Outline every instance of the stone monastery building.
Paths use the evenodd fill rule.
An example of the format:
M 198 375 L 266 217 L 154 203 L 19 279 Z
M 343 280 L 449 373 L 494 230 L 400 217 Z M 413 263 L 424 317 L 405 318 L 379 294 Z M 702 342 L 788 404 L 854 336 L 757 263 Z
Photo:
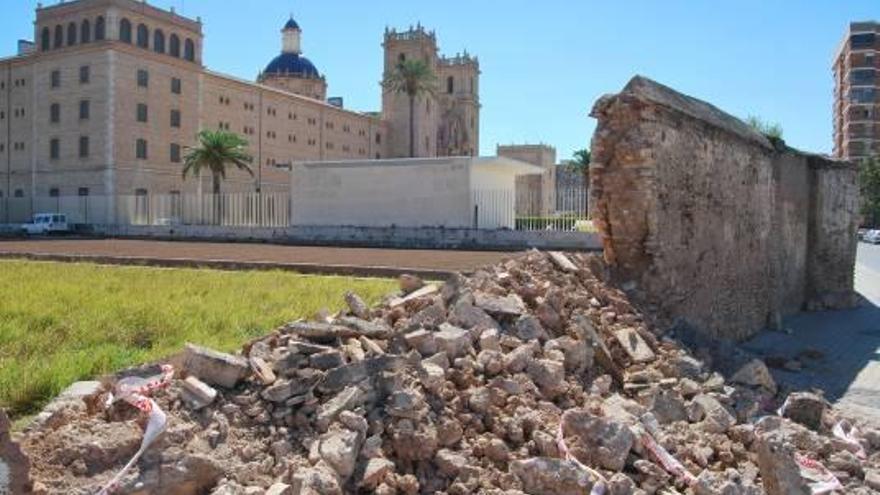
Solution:
M 202 64 L 203 39 L 201 19 L 193 20 L 137 0 L 75 0 L 36 8 L 34 42 L 20 41 L 18 55 L 0 60 L 0 197 L 68 196 L 189 193 L 197 190 L 198 180 L 181 178 L 182 159 L 200 129 L 226 129 L 247 138 L 253 159 L 254 178 L 243 172 L 231 172 L 222 187 L 226 192 L 285 191 L 289 188 L 289 163 L 302 160 L 358 160 L 404 157 L 409 155 L 409 105 L 407 96 L 384 91 L 381 112 L 359 112 L 343 109 L 339 99 L 327 99 L 327 79 L 302 52 L 300 26 L 292 18 L 283 26 L 281 51 L 252 82 L 209 70 Z M 384 37 L 384 70 L 387 75 L 404 58 L 424 58 L 439 78 L 436 94 L 418 99 L 415 114 L 416 155 L 420 157 L 475 155 L 479 149 L 479 60 L 466 54 L 449 58 L 439 56 L 435 34 L 419 26 L 404 31 L 386 30 Z

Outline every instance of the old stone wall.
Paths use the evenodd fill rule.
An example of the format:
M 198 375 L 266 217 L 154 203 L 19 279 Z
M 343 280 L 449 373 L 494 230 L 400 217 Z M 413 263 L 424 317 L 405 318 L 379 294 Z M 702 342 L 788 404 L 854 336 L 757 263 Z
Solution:
M 856 172 L 852 164 L 801 153 L 769 140 L 737 119 L 704 102 L 689 97 L 645 78 L 635 77 L 620 94 L 601 98 L 592 112 L 599 121 L 592 145 L 591 192 L 594 220 L 601 233 L 606 257 L 622 281 L 632 282 L 645 299 L 712 336 L 741 339 L 784 316 L 809 306 L 836 307 L 851 302 L 855 250 Z

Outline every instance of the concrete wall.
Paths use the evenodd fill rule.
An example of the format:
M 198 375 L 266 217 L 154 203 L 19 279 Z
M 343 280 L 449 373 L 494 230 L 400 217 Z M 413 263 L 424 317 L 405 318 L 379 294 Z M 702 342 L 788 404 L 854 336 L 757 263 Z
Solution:
M 851 303 L 856 238 L 856 168 L 850 164 L 798 152 L 772 142 L 737 119 L 704 102 L 689 97 L 647 79 L 635 77 L 620 94 L 600 98 L 592 113 L 600 121 L 592 142 L 593 157 L 591 195 L 594 206 L 594 220 L 601 233 L 606 257 L 622 280 L 634 282 L 641 297 L 713 336 L 742 339 L 782 316 L 808 307 L 837 307 Z
M 500 250 L 519 250 L 532 248 L 560 250 L 598 250 L 601 246 L 598 235 L 575 232 L 546 231 L 480 230 L 482 229 L 425 227 L 420 228 L 392 227 L 302 226 L 282 228 L 235 228 L 216 226 L 179 226 L 173 227 L 145 226 L 97 225 L 93 233 L 119 237 L 192 240 L 199 239 L 214 241 L 260 241 L 301 245 L 319 245 L 363 247 Z
M 466 157 L 445 159 L 428 159 L 306 163 L 294 165 L 291 177 L 292 221 L 293 225 L 351 225 L 381 227 L 393 226 L 410 227 L 433 226 L 456 227 L 469 227 L 472 221 L 470 189 L 470 162 Z

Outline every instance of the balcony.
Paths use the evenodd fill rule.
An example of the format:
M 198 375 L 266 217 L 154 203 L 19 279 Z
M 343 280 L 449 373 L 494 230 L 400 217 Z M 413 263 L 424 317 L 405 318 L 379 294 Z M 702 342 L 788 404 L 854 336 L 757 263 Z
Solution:
M 856 50 L 877 49 L 877 33 L 859 33 L 850 35 L 849 42 L 849 46 L 851 50 Z

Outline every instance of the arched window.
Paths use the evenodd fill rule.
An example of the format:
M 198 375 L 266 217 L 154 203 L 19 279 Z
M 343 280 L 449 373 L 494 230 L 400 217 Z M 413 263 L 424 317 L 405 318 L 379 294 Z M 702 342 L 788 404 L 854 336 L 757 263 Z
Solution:
M 55 27 L 54 35 L 53 48 L 61 48 L 63 45 L 63 28 L 60 24 Z
M 137 27 L 137 46 L 144 48 L 149 48 L 149 31 L 146 25 L 140 23 Z
M 91 40 L 91 27 L 90 23 L 88 19 L 82 21 L 80 32 L 80 43 L 89 43 Z
M 100 41 L 105 39 L 106 32 L 105 29 L 105 21 L 103 17 L 99 16 L 96 20 L 95 29 L 95 37 L 94 37 L 96 41 Z M 129 30 L 129 43 L 130 41 L 130 36 L 131 28 L 129 23 L 128 32 Z
M 447 93 L 452 94 L 454 91 L 454 80 L 453 76 L 449 76 L 447 79 Z
M 68 24 L 67 33 L 67 46 L 74 46 L 77 42 L 77 25 L 72 22 Z
M 191 39 L 187 38 L 185 41 L 184 54 L 184 58 L 189 61 L 195 61 L 195 47 L 194 43 Z
M 158 28 L 154 33 L 153 44 L 153 48 L 155 52 L 160 53 L 165 53 L 165 36 L 163 32 Z
M 124 17 L 120 22 L 119 33 L 119 37 L 120 41 L 127 43 L 132 43 L 132 26 L 129 20 Z
M 169 54 L 175 57 L 180 57 L 180 41 L 179 37 L 175 34 L 171 34 L 169 40 Z
M 41 47 L 42 51 L 47 51 L 50 49 L 51 39 L 51 35 L 49 27 L 43 27 L 41 35 Z
M 398 61 L 401 63 L 406 61 L 406 56 L 404 53 L 400 53 L 399 56 Z

